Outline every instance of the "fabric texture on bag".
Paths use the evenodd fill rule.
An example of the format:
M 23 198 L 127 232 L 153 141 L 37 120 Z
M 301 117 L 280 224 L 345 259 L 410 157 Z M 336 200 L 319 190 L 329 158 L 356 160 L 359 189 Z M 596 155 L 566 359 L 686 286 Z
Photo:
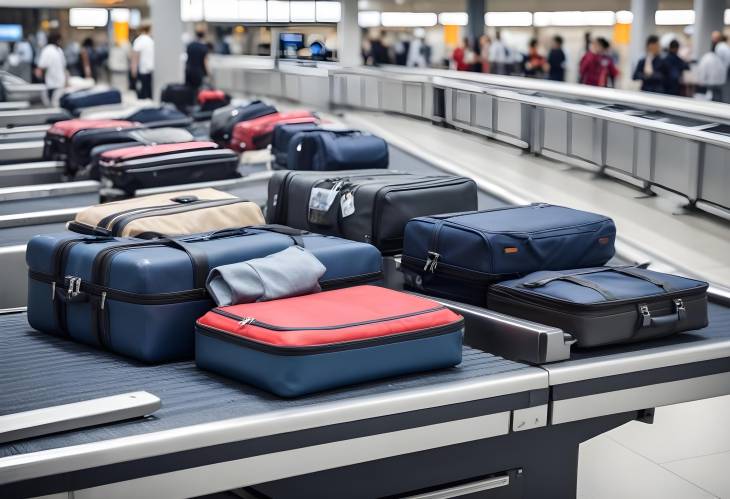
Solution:
M 319 280 L 326 272 L 326 268 L 317 258 L 304 248 L 297 246 L 293 246 L 284 250 L 265 257 L 218 267 L 211 270 L 206 285 L 208 291 L 218 306 L 221 306 L 272 300 L 314 293 L 321 291 Z

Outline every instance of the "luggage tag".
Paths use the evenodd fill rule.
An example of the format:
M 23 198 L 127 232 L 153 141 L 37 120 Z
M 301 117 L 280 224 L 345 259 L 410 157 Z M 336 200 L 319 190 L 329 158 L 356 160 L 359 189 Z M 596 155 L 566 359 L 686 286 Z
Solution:
M 351 191 L 346 191 L 348 192 L 343 193 L 340 199 L 340 205 L 342 218 L 345 218 L 351 215 L 355 212 L 354 196 Z
M 330 225 L 331 222 L 327 216 L 339 193 L 345 182 L 340 180 L 335 183 L 330 189 L 313 187 L 310 194 L 309 207 L 309 222 L 320 225 Z

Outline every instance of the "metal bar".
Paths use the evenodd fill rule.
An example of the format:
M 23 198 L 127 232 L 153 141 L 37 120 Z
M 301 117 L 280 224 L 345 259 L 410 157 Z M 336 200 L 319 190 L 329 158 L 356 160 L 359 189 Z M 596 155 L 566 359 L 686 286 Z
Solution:
M 0 443 L 3 443 L 104 424 L 145 416 L 154 413 L 162 406 L 159 398 L 147 392 L 140 391 L 100 398 L 0 416 Z
M 23 199 L 46 197 L 98 192 L 100 185 L 98 181 L 90 180 L 81 181 L 24 186 L 20 186 L 0 188 L 0 201 L 7 201 Z
M 407 497 L 406 499 L 448 499 L 467 495 L 503 487 L 511 485 L 509 475 L 504 475 L 488 479 L 462 484 L 452 487 Z

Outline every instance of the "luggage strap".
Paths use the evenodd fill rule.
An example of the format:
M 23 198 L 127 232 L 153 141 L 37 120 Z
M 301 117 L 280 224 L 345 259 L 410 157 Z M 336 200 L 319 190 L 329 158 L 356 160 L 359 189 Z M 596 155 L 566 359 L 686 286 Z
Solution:
M 573 282 L 575 284 L 593 289 L 598 292 L 605 298 L 611 300 L 616 298 L 608 290 L 597 284 L 579 277 L 581 275 L 588 275 L 602 272 L 613 271 L 649 282 L 661 288 L 666 292 L 670 292 L 674 290 L 669 284 L 655 277 L 645 274 L 640 266 L 621 266 L 617 267 L 609 267 L 598 269 L 591 269 L 583 271 L 572 272 L 568 274 L 563 274 L 555 275 L 537 281 L 522 283 L 522 286 L 528 288 L 535 288 L 543 286 L 553 281 L 562 280 Z

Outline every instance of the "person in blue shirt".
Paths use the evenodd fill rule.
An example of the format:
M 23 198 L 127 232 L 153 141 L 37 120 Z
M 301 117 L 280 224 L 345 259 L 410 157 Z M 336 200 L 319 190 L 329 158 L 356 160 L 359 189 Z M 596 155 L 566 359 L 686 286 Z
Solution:
M 567 59 L 563 48 L 563 38 L 558 35 L 553 37 L 551 48 L 547 56 L 548 72 L 548 79 L 555 81 L 565 81 L 565 70 Z
M 196 39 L 187 46 L 187 58 L 185 70 L 185 82 L 187 86 L 197 90 L 201 87 L 203 81 L 208 74 L 208 65 L 207 60 L 209 49 L 208 45 L 204 41 L 206 34 L 204 30 L 200 29 L 196 31 Z
M 646 53 L 644 57 L 640 59 L 633 73 L 633 79 L 641 81 L 641 90 L 649 92 L 664 93 L 665 91 L 666 70 L 662 56 L 659 42 L 659 38 L 655 35 L 651 35 L 647 38 L 646 47 Z

